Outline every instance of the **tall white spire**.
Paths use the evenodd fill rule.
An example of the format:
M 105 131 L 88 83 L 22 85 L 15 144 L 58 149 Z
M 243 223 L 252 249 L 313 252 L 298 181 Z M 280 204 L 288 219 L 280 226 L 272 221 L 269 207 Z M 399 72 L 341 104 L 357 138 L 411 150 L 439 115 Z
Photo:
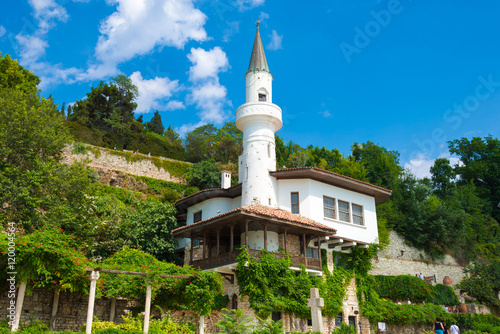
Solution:
M 240 106 L 236 112 L 236 125 L 243 133 L 243 152 L 239 160 L 239 180 L 242 184 L 242 205 L 260 204 L 273 207 L 277 207 L 274 178 L 269 175 L 269 171 L 276 170 L 275 140 L 274 135 L 282 126 L 282 111 L 278 106 L 272 103 L 272 82 L 273 78 L 269 70 L 260 35 L 257 22 L 257 30 L 248 71 L 245 77 L 246 83 L 246 103 Z

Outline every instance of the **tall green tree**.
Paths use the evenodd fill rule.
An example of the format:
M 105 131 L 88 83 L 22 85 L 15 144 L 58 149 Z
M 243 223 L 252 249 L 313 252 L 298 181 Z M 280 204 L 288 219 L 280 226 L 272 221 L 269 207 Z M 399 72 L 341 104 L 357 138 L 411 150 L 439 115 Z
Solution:
M 360 144 L 354 143 L 352 147 L 352 154 L 357 162 L 361 162 L 364 166 L 367 172 L 367 177 L 370 183 L 390 189 L 394 187 L 397 182 L 399 176 L 402 175 L 403 169 L 399 164 L 399 153 L 396 151 L 392 151 L 368 141 L 368 142 Z
M 158 134 L 162 135 L 165 129 L 162 122 L 161 117 L 161 116 L 158 111 L 159 110 L 156 110 L 153 117 L 152 118 L 146 125 L 147 130 Z
M 200 189 L 219 188 L 220 186 L 220 173 L 216 166 L 215 159 L 209 159 L 196 163 L 189 167 L 185 175 L 187 180 L 190 185 L 197 187 Z
M 20 66 L 17 60 L 13 60 L 7 53 L 4 57 L 0 52 L 0 89 L 13 89 L 20 92 L 25 93 L 34 93 L 38 92 L 38 84 L 40 83 L 40 79 L 30 71 Z
M 454 166 L 454 171 L 459 177 L 458 183 L 462 184 L 473 181 L 477 188 L 479 196 L 488 202 L 484 209 L 489 213 L 498 221 L 500 221 L 500 211 L 497 206 L 500 202 L 500 140 L 491 136 L 484 137 L 486 138 L 475 137 L 470 140 L 466 138 L 457 139 L 449 142 L 449 149 L 451 153 L 457 155 L 461 163 Z
M 215 150 L 215 136 L 217 132 L 217 128 L 212 124 L 208 124 L 201 126 L 186 134 L 185 141 L 186 157 L 188 161 L 196 163 L 207 159 L 214 158 Z
M 440 198 L 444 198 L 451 195 L 454 185 L 453 181 L 454 177 L 454 172 L 449 160 L 445 158 L 439 158 L 435 160 L 434 165 L 430 168 L 432 184 L 434 189 L 434 193 Z

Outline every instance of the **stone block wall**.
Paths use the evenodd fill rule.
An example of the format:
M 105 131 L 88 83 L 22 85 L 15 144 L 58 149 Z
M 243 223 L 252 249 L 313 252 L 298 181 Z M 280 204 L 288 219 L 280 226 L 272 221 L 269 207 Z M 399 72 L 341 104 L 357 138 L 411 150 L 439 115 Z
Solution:
M 373 268 L 370 274 L 375 275 L 381 275 L 392 276 L 409 274 L 410 275 L 421 273 L 425 276 L 429 276 L 436 275 L 436 283 L 442 283 L 445 276 L 449 276 L 452 280 L 452 285 L 458 284 L 465 275 L 463 272 L 464 267 L 458 264 L 456 260 L 451 256 L 447 255 L 441 260 L 434 260 L 423 251 L 417 249 L 404 243 L 404 238 L 394 232 L 390 232 L 390 245 L 385 249 L 379 253 L 377 257 L 373 260 Z
M 68 292 L 60 292 L 58 311 L 56 317 L 55 330 L 59 331 L 68 330 L 79 331 L 86 322 L 88 301 L 88 296 L 82 296 Z M 20 327 L 38 320 L 49 325 L 51 319 L 51 315 L 54 296 L 54 291 L 43 289 L 34 289 L 30 295 L 25 295 L 20 322 Z M 103 298 L 95 301 L 94 315 L 100 320 L 105 321 L 109 321 L 111 300 Z M 117 299 L 115 313 L 115 322 L 119 323 L 123 321 L 120 315 L 124 315 L 124 310 L 136 304 L 136 302 L 123 299 Z M 7 291 L 3 291 L 0 301 L 0 319 L 6 319 L 7 313 L 7 307 L 10 300 L 7 296 Z
M 153 162 L 153 160 L 146 155 L 138 153 L 136 154 L 142 158 L 134 162 L 130 162 L 124 157 L 110 153 L 107 149 L 99 147 L 94 148 L 99 149 L 100 153 L 97 157 L 91 150 L 87 150 L 87 153 L 83 154 L 75 154 L 71 153 L 72 145 L 67 145 L 63 152 L 64 162 L 69 163 L 84 159 L 91 159 L 87 166 L 99 170 L 118 170 L 125 173 L 140 176 L 144 176 L 162 180 L 186 184 L 186 180 L 183 178 L 170 175 L 170 173 L 162 168 L 159 169 Z M 176 161 L 176 160 L 160 157 L 153 157 L 157 159 L 172 161 Z

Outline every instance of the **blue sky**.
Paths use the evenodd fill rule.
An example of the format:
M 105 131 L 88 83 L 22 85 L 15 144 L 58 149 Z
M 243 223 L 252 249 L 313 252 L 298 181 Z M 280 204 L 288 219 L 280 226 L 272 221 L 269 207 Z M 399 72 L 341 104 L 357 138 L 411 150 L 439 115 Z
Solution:
M 42 78 L 42 95 L 53 95 L 56 104 L 71 103 L 82 98 L 101 80 L 108 81 L 118 74 L 126 74 L 140 89 L 138 113 L 148 120 L 157 108 L 166 127 L 170 124 L 183 133 L 210 121 L 220 127 L 225 121 L 234 121 L 236 108 L 245 100 L 245 76 L 255 34 L 255 20 L 261 19 L 260 28 L 268 62 L 274 78 L 272 101 L 282 107 L 284 124 L 278 134 L 287 141 L 336 148 L 349 155 L 352 143 L 370 141 L 401 153 L 401 162 L 419 176 L 424 176 L 435 158 L 447 155 L 447 141 L 463 137 L 500 135 L 500 1 L 346 0 L 340 1 L 200 0 L 21 0 L 2 2 L 0 14 L 0 51 L 11 55 Z

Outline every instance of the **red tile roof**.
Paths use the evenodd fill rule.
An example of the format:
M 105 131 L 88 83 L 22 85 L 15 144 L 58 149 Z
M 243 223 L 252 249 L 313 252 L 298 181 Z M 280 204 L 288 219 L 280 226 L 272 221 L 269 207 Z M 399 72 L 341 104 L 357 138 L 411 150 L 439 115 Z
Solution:
M 293 222 L 319 229 L 328 230 L 332 232 L 332 234 L 336 233 L 336 229 L 323 224 L 317 222 L 313 220 L 281 209 L 273 208 L 268 207 L 259 205 L 253 205 L 249 206 L 243 206 L 213 217 L 188 225 L 177 228 L 171 232 L 178 232 L 190 227 L 196 226 L 237 212 L 244 212 L 257 214 L 268 217 L 272 218 L 276 218 Z

